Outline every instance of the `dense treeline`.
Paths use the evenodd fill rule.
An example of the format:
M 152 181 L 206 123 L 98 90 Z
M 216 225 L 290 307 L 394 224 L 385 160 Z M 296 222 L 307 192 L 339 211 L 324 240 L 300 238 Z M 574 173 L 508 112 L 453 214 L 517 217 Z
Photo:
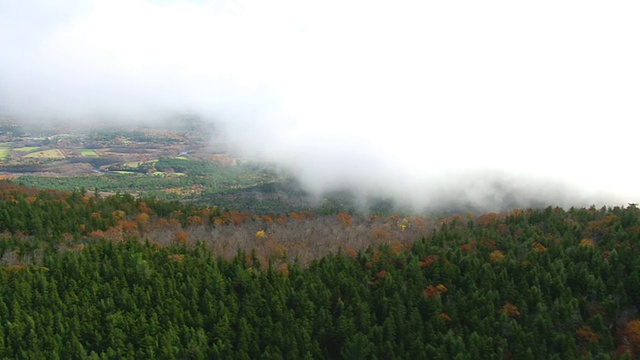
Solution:
M 29 175 L 21 175 L 16 180 L 27 186 L 43 189 L 56 189 L 66 191 L 71 191 L 82 188 L 91 189 L 97 188 L 100 192 L 119 192 L 134 193 L 146 196 L 151 196 L 167 200 L 185 200 L 211 203 L 212 200 L 218 203 L 225 200 L 222 196 L 227 193 L 274 181 L 278 177 L 273 171 L 249 164 L 240 166 L 220 166 L 197 161 L 164 159 L 158 162 L 160 169 L 165 170 L 171 169 L 175 172 L 185 171 L 187 176 L 175 176 L 150 175 L 146 173 L 156 169 L 154 163 L 149 162 L 140 167 L 131 168 L 121 165 L 114 166 L 110 169 L 116 171 L 123 170 L 131 173 L 123 174 L 111 172 L 87 176 L 71 177 L 48 177 Z M 0 166 L 0 170 L 24 173 L 43 171 L 43 163 L 33 164 Z M 99 157 L 85 161 L 95 166 L 104 165 Z
M 357 249 L 348 247 L 303 265 L 291 257 L 261 259 L 259 251 L 240 251 L 233 258 L 224 257 L 205 241 L 193 246 L 177 237 L 163 247 L 144 231 L 144 221 L 175 220 L 183 232 L 191 226 L 240 229 L 246 226 L 272 224 L 259 217 L 230 212 L 210 213 L 206 224 L 188 224 L 208 209 L 122 195 L 105 198 L 93 197 L 79 193 L 44 192 L 3 184 L 0 212 L 13 215 L 0 223 L 6 234 L 0 238 L 3 255 L 23 243 L 40 239 L 38 247 L 20 248 L 22 261 L 4 259 L 0 274 L 0 357 L 5 358 L 359 358 L 523 359 L 614 358 L 635 357 L 640 347 L 640 208 L 614 208 L 519 210 L 501 214 L 455 216 L 436 220 L 433 228 L 421 240 L 406 242 L 395 240 L 415 228 L 419 219 L 392 217 L 372 220 L 346 214 L 331 217 L 342 225 L 341 234 L 350 234 L 352 228 L 371 226 L 388 232 L 382 246 L 366 246 L 375 242 L 375 232 Z M 138 224 L 128 235 L 113 239 L 98 235 L 129 221 Z M 37 221 L 26 212 L 14 212 L 18 207 L 29 207 L 39 215 L 43 230 L 31 230 L 22 223 Z M 323 218 L 299 214 L 286 218 L 292 228 Z M 259 241 L 268 239 L 268 231 L 255 234 Z M 389 218 L 394 230 L 385 227 Z
M 408 244 L 426 235 L 432 225 L 421 218 L 401 218 L 397 215 L 364 217 L 341 213 L 322 216 L 306 211 L 260 215 L 238 210 L 225 210 L 215 207 L 164 201 L 151 197 L 134 197 L 128 194 L 106 196 L 81 190 L 66 192 L 49 190 L 42 191 L 5 182 L 0 184 L 0 230 L 11 234 L 11 245 L 3 256 L 10 258 L 29 256 L 29 249 L 36 248 L 43 244 L 54 245 L 62 243 L 73 245 L 91 239 L 105 239 L 113 241 L 121 241 L 131 238 L 147 240 L 164 245 L 177 241 L 187 244 L 204 243 L 216 253 L 228 258 L 232 257 L 241 249 L 248 251 L 256 247 L 260 259 L 264 264 L 269 260 L 284 260 L 287 256 L 299 259 L 303 264 L 339 249 L 362 248 L 370 245 L 395 243 Z

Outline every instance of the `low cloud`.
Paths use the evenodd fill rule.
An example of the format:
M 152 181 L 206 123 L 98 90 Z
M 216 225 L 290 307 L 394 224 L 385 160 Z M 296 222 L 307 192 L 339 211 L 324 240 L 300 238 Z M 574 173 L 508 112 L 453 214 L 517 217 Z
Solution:
M 640 199 L 635 162 L 640 91 L 640 52 L 635 34 L 640 33 L 640 4 L 630 1 L 602 6 L 594 3 L 545 1 L 522 5 L 504 1 L 450 3 L 403 1 L 393 3 L 312 1 L 156 1 L 134 0 L 48 2 L 8 0 L 0 4 L 0 110 L 24 120 L 68 119 L 80 122 L 154 120 L 176 112 L 194 112 L 222 124 L 233 152 L 279 164 L 296 174 L 306 188 L 314 193 L 350 187 L 363 196 L 388 196 L 418 208 L 456 204 L 491 209 L 513 206 L 619 204 Z

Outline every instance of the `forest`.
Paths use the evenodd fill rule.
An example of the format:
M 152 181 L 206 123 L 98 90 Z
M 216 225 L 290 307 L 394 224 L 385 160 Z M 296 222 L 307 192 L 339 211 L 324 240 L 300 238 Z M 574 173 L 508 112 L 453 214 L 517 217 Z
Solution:
M 432 359 L 637 359 L 640 355 L 640 210 L 637 206 L 615 207 L 519 209 L 498 213 L 421 217 L 398 214 L 316 213 L 309 211 L 260 214 L 120 193 L 110 196 L 80 189 L 71 191 L 41 190 L 2 180 L 0 190 L 0 357 L 18 359 L 198 359 L 221 358 L 246 359 Z

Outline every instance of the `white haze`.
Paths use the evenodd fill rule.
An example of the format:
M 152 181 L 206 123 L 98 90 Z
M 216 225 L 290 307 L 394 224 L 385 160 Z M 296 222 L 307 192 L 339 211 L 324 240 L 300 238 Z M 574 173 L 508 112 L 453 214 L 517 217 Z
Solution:
M 417 206 L 437 206 L 453 201 L 488 208 L 536 203 L 561 205 L 624 204 L 640 200 L 637 158 L 640 104 L 640 4 L 636 1 L 305 1 L 286 1 L 4 0 L 0 4 L 0 110 L 22 119 L 69 119 L 77 122 L 151 120 L 173 112 L 193 112 L 222 123 L 236 152 L 277 163 L 295 172 L 308 189 L 317 192 L 349 186 L 363 196 L 374 194 L 393 197 Z

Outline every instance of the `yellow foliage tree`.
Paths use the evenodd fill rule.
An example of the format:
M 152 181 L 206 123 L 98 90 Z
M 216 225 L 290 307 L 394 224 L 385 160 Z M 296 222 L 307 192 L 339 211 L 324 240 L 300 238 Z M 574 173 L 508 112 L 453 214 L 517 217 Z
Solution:
M 490 254 L 490 260 L 491 262 L 495 262 L 503 260 L 505 257 L 504 253 L 502 251 L 498 250 L 494 251 Z
M 535 242 L 533 245 L 533 250 L 539 253 L 543 253 L 547 251 L 547 248 L 538 242 Z
M 126 214 L 124 211 L 120 210 L 115 210 L 117 211 L 113 211 L 111 215 L 116 220 L 122 220 L 125 218 Z
M 135 217 L 135 221 L 142 227 L 146 227 L 148 225 L 149 215 L 146 213 L 140 213 Z
M 405 218 L 403 220 L 398 223 L 398 227 L 404 232 L 408 227 L 409 225 L 409 220 Z
M 579 244 L 580 247 L 594 247 L 595 245 L 594 241 L 591 239 L 582 239 Z
M 286 258 L 287 250 L 283 245 L 273 240 L 267 240 L 267 244 L 266 242 L 268 256 L 272 259 L 281 260 L 285 258 Z

